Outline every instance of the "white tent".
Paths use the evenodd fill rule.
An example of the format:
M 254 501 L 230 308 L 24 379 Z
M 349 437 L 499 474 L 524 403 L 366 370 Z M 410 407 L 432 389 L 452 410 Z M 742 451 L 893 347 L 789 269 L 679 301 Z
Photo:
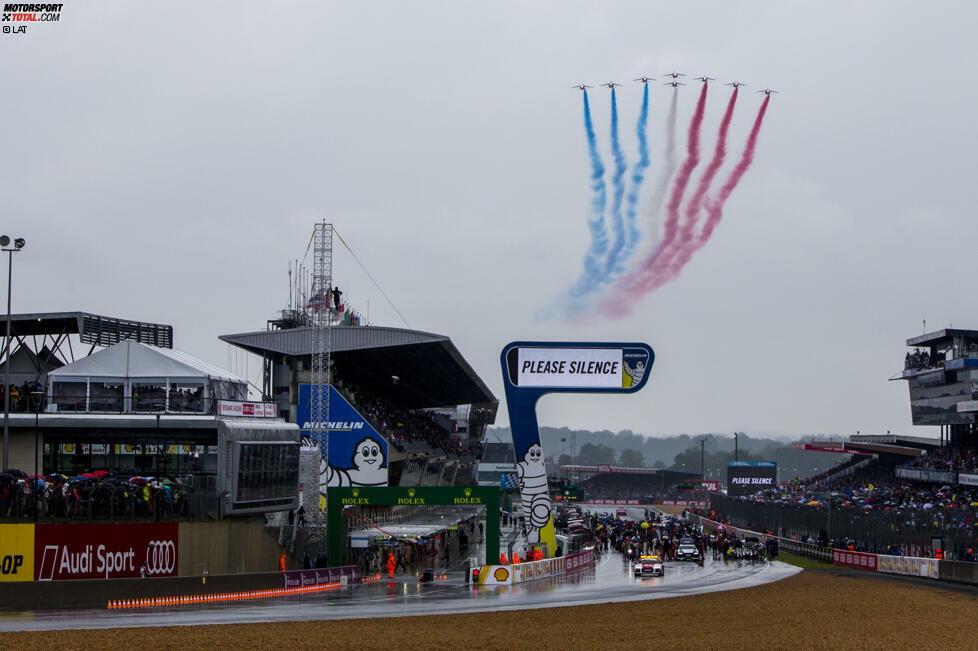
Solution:
M 181 351 L 156 347 L 130 340 L 126 340 L 48 373 L 49 411 L 85 411 L 156 412 L 165 411 L 214 413 L 212 403 L 217 399 L 247 400 L 247 381 Z

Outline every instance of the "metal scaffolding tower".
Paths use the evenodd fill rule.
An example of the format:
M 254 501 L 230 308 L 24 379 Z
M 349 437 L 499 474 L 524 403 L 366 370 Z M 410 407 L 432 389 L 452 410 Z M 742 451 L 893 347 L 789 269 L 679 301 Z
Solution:
M 312 373 L 310 414 L 313 427 L 312 437 L 328 463 L 329 451 L 329 435 L 328 424 L 330 420 L 329 387 L 331 383 L 331 329 L 332 311 L 331 307 L 332 273 L 332 242 L 333 232 L 332 225 L 324 221 L 315 225 L 313 275 L 312 284 L 314 341 L 313 345 L 311 369 Z M 322 541 L 323 510 L 317 507 L 316 514 L 317 527 Z M 324 491 L 322 499 L 326 499 Z

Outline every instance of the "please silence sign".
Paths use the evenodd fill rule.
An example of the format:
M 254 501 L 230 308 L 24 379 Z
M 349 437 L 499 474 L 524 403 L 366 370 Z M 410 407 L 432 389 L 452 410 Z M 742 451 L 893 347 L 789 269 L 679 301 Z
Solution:
M 646 371 L 650 365 L 650 354 L 647 349 L 627 346 L 614 347 L 586 346 L 549 347 L 539 346 L 518 346 L 508 351 L 507 362 L 511 382 L 514 386 L 561 389 L 585 389 L 625 390 L 637 388 L 644 383 Z

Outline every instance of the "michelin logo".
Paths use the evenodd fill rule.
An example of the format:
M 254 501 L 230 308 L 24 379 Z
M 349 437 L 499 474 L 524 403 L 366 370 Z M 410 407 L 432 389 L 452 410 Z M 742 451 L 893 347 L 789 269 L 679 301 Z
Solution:
M 323 429 L 338 431 L 351 431 L 363 429 L 364 425 L 364 422 L 351 422 L 329 421 Z M 301 429 L 306 430 L 319 429 L 319 423 L 317 422 L 306 421 Z

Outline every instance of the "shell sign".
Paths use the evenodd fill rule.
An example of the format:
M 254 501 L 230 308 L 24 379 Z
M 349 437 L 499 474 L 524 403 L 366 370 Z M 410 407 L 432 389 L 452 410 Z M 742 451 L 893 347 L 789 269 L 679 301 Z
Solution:
M 502 567 L 498 567 L 493 574 L 494 579 L 499 582 L 506 582 L 509 577 L 509 572 L 506 568 Z

